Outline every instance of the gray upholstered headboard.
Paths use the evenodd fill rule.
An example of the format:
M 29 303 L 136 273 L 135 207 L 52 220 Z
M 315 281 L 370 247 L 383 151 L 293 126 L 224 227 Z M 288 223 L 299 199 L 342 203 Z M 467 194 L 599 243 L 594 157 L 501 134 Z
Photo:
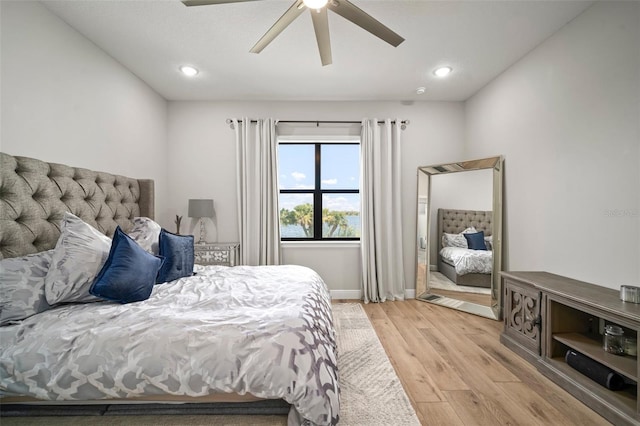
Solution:
M 440 251 L 442 243 L 441 238 L 443 232 L 454 234 L 461 232 L 468 227 L 473 226 L 479 231 L 483 231 L 485 236 L 492 236 L 492 225 L 493 211 L 462 210 L 442 209 L 438 209 L 438 252 Z
M 20 256 L 54 248 L 60 233 L 59 224 L 64 212 L 69 211 L 107 235 L 112 236 L 118 224 L 126 231 L 131 230 L 133 217 L 140 216 L 154 218 L 154 180 L 142 180 L 58 164 L 45 162 L 31 158 L 15 156 L 0 152 L 0 259 Z

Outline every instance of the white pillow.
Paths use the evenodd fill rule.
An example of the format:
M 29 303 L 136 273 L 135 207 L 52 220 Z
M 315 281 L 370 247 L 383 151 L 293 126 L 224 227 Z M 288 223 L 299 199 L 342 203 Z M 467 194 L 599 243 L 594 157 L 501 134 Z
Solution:
M 485 238 L 484 236 L 485 245 L 487 246 L 487 250 L 492 250 L 492 246 L 493 244 L 492 240 L 492 236 L 486 236 Z
M 451 247 L 468 248 L 467 240 L 462 233 L 458 234 L 443 233 L 442 238 L 442 247 Z
M 44 283 L 54 250 L 47 251 L 16 258 L 9 258 L 0 260 L 0 326 L 16 321 L 22 320 L 50 308 L 45 297 L 45 287 Z
M 161 226 L 150 218 L 144 217 L 135 217 L 133 220 L 134 225 L 132 230 L 127 234 L 146 251 L 157 256 L 159 253 L 159 237 L 161 230 Z
M 443 233 L 442 238 L 442 247 L 451 247 L 468 248 L 468 244 L 466 239 L 463 234 L 468 233 L 475 233 L 478 231 L 473 227 L 469 227 L 458 234 Z
M 52 305 L 64 302 L 85 302 L 102 300 L 88 293 L 93 281 L 107 259 L 111 246 L 111 239 L 101 233 L 71 213 L 66 212 L 61 222 L 61 234 L 54 249 L 51 264 L 45 279 L 45 294 L 47 302 Z

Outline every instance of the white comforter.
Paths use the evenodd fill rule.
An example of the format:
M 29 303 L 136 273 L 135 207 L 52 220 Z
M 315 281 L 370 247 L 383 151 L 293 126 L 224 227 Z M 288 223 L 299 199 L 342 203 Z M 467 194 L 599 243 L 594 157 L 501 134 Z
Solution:
M 281 398 L 291 403 L 290 424 L 305 420 L 320 425 L 336 424 L 338 420 L 339 406 L 335 333 L 332 323 L 330 299 L 325 283 L 311 269 L 295 266 L 235 267 L 214 267 L 197 268 L 198 275 L 155 286 L 151 297 L 146 301 L 124 305 L 104 302 L 62 306 L 33 316 L 18 324 L 0 328 L 0 394 L 29 396 L 44 400 L 89 400 L 160 395 L 200 396 L 220 392 L 249 393 L 262 398 Z
M 441 249 L 440 254 L 448 263 L 454 266 L 457 274 L 462 275 L 470 273 L 481 273 L 490 274 L 492 271 L 492 251 L 484 250 L 474 250 L 456 247 L 445 247 Z

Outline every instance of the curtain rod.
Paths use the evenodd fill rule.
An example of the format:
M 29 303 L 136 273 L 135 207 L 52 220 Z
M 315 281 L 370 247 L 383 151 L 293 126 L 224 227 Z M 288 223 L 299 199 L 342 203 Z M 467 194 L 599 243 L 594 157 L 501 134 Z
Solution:
M 338 121 L 314 120 L 310 121 L 304 120 L 278 120 L 275 124 L 304 124 L 302 123 L 311 124 L 316 124 L 316 128 L 321 124 L 361 124 L 361 121 Z M 402 120 L 399 122 L 401 125 L 401 129 L 404 130 L 406 126 L 410 124 L 410 120 Z M 226 119 L 226 123 L 233 129 L 233 124 L 232 119 Z M 258 121 L 253 119 L 249 121 L 252 123 L 256 123 Z M 376 123 L 381 124 L 386 122 L 380 120 Z M 396 124 L 396 120 L 391 120 L 391 124 Z M 244 121 L 241 119 L 236 120 L 240 123 Z

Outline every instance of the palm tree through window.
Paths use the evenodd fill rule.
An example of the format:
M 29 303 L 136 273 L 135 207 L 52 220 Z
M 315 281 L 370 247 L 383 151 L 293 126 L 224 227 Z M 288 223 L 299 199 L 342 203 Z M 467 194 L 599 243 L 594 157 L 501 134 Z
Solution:
M 280 194 L 279 199 L 281 240 L 358 240 L 360 236 L 360 196 L 359 192 L 360 156 L 360 147 L 358 143 L 345 143 L 306 142 L 302 143 L 280 143 L 278 153 Z

